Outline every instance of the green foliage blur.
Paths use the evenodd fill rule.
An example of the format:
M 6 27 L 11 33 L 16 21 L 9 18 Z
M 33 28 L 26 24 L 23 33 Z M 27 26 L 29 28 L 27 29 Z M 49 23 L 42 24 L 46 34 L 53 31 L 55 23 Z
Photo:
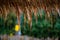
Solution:
M 24 20 L 20 22 L 23 22 L 23 24 L 24 26 L 21 26 L 21 32 L 22 32 L 22 35 L 32 36 L 33 37 L 41 38 L 41 37 L 47 38 L 47 37 L 60 37 L 60 16 L 58 15 L 58 12 L 53 13 L 53 11 L 52 12 L 51 11 L 49 15 L 51 16 L 48 18 L 48 16 L 46 12 L 44 9 L 39 9 L 36 15 L 37 15 L 37 22 L 36 22 L 36 17 L 34 16 L 34 12 L 32 12 L 32 26 L 31 26 L 31 30 L 29 24 L 26 22 L 29 21 L 26 19 L 27 21 L 23 22 Z M 41 14 L 41 15 L 40 15 Z M 46 15 L 47 15 L 47 16 Z M 24 17 L 23 18 L 24 18 Z M 25 24 L 24 24 L 25 23 Z
M 14 28 L 15 28 L 17 18 L 15 14 L 16 13 L 11 12 L 9 13 L 8 13 L 6 18 L 2 16 L 0 16 L 0 34 L 2 35 L 6 34 L 9 35 L 10 33 L 14 34 L 15 32 Z

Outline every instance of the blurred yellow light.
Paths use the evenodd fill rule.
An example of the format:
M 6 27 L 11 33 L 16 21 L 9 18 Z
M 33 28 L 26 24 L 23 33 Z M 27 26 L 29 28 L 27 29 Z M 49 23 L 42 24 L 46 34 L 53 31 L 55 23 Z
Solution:
M 15 26 L 15 31 L 19 31 L 20 30 L 20 26 L 18 25 Z

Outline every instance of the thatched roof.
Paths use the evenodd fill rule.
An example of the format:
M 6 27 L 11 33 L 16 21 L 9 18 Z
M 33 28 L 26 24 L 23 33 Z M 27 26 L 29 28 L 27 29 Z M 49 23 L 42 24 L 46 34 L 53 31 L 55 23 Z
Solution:
M 25 10 L 27 6 L 28 10 L 29 9 L 33 8 L 31 7 L 35 8 L 39 7 L 39 8 L 43 7 L 46 8 L 50 7 L 50 8 L 54 7 L 52 8 L 57 7 L 59 8 L 60 6 L 60 0 L 0 0 L 0 8 L 1 12 L 4 8 L 4 11 L 6 9 L 10 9 L 8 8 L 13 7 L 17 10 L 20 8 Z
M 60 8 L 60 0 L 0 0 L 0 11 L 3 12 L 5 12 L 3 11 L 9 9 L 10 11 L 11 7 L 12 7 L 16 9 L 18 12 L 19 10 L 19 8 L 25 11 L 26 11 L 26 6 L 28 9 L 32 9 L 33 6 L 34 9 L 38 7 L 39 8 L 43 7 L 44 8 L 49 8 L 49 9 L 53 7 L 54 9 L 54 7 L 57 8 L 55 7 Z
M 57 5 L 55 4 L 60 5 L 60 0 L 0 0 L 0 6 L 6 5 L 7 6 L 13 4 L 11 5 L 17 6 L 15 5 L 24 6 L 22 7 L 27 6 L 29 5 L 30 6 L 41 6 L 42 4 L 47 6 L 51 5 L 49 6 Z
M 37 8 L 37 7 L 41 8 L 42 7 L 46 8 L 44 7 L 53 7 L 57 6 L 59 9 L 60 5 L 60 0 L 0 0 L 0 10 L 3 10 L 5 6 L 6 9 L 10 9 L 8 8 L 13 7 L 17 10 L 20 9 L 17 7 L 21 7 L 20 8 L 25 10 L 25 6 L 26 7 L 31 9 L 31 7 Z

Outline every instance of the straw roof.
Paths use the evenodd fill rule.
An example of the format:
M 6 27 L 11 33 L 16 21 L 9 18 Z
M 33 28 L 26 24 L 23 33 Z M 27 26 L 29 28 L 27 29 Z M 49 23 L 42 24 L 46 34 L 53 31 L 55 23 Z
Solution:
M 0 6 L 6 5 L 6 6 L 10 5 L 17 6 L 18 5 L 22 7 L 23 5 L 23 7 L 28 6 L 39 6 L 44 5 L 49 6 L 50 5 L 51 6 L 56 5 L 60 5 L 60 0 L 0 0 Z

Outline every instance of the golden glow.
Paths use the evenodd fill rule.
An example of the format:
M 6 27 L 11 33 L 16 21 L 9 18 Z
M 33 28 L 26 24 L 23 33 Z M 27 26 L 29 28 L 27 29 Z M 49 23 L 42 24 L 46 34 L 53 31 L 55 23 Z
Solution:
M 19 31 L 20 30 L 20 26 L 18 25 L 15 26 L 15 31 Z

